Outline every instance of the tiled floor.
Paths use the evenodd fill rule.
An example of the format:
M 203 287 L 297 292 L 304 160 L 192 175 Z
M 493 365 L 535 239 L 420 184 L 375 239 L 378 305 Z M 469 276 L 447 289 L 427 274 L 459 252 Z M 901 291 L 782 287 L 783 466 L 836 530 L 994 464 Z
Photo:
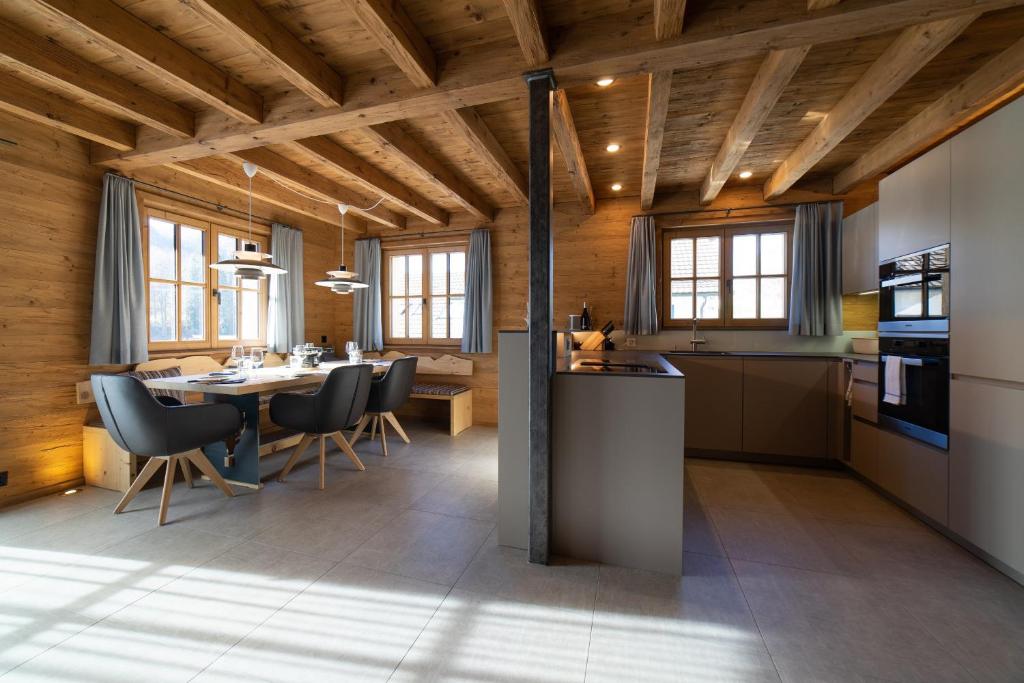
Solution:
M 315 490 L 316 469 L 309 460 L 288 481 L 227 500 L 209 486 L 176 489 L 167 527 L 155 527 L 157 490 L 146 490 L 123 516 L 110 514 L 118 495 L 95 488 L 0 511 L 0 671 L 11 681 L 416 681 L 912 681 L 1024 681 L 1024 590 L 848 477 L 835 473 L 692 460 L 687 466 L 685 575 L 683 579 L 566 560 L 545 568 L 526 564 L 524 552 L 495 545 L 497 451 L 495 430 L 477 427 L 453 440 L 428 427 L 412 427 L 413 445 L 394 443 L 391 458 L 379 457 L 377 443 L 360 445 L 368 470 L 356 473 L 338 453 L 330 458 L 327 491 Z

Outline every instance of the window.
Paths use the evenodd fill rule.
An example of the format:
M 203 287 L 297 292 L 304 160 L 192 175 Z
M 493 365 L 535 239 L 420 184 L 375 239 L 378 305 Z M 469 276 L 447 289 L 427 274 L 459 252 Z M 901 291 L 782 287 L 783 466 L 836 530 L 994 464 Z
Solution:
M 266 342 L 267 281 L 241 283 L 232 275 L 211 270 L 211 262 L 229 258 L 248 241 L 240 230 L 145 206 L 143 226 L 143 237 L 148 309 L 149 347 L 156 350 L 215 348 L 238 343 L 261 345 Z M 266 238 L 253 236 L 261 251 L 266 251 Z
M 385 339 L 388 344 L 426 344 L 455 345 L 462 339 L 465 293 L 466 245 L 385 250 L 385 289 Z
M 687 326 L 695 319 L 722 327 L 777 327 L 786 325 L 788 312 L 790 229 L 762 224 L 701 228 L 678 228 L 665 230 L 663 240 L 663 318 L 667 327 Z

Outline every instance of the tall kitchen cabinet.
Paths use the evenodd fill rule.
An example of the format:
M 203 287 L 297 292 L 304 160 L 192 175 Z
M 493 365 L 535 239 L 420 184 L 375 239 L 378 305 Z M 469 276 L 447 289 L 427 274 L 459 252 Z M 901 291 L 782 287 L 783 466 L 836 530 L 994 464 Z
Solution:
M 878 237 L 879 203 L 876 202 L 844 218 L 843 225 L 843 273 L 842 284 L 843 294 L 855 294 L 877 289 L 879 280 Z
M 951 402 L 949 525 L 952 531 L 1020 574 L 1024 574 L 1024 428 L 1024 355 L 1019 344 L 1024 332 L 1024 200 L 1024 100 L 1017 100 L 951 139 L 952 171 L 951 226 L 952 233 L 951 304 Z
M 946 142 L 886 177 L 879 183 L 878 222 L 878 258 L 880 262 L 947 243 L 950 239 L 951 143 Z

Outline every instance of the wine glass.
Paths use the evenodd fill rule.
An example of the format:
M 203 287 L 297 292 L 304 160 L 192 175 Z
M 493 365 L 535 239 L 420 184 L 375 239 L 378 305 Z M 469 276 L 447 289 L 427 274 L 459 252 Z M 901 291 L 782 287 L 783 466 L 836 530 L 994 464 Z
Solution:
M 244 355 L 244 346 L 239 344 L 231 346 L 231 352 L 229 358 L 229 365 L 238 368 L 240 364 L 240 360 Z
M 350 362 L 354 362 L 353 355 L 359 351 L 359 345 L 354 341 L 347 341 L 345 347 L 346 353 L 350 361 Z
M 251 351 L 251 356 L 252 366 L 255 370 L 263 367 L 265 359 L 265 349 L 261 348 L 253 348 Z

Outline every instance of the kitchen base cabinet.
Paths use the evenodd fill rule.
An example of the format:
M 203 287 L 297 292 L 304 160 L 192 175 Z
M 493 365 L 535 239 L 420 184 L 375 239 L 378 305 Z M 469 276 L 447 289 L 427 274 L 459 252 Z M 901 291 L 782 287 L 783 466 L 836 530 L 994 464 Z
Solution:
M 686 420 L 685 448 L 690 449 L 734 452 L 741 452 L 742 445 L 743 358 L 685 357 L 678 355 L 670 355 L 665 358 L 685 375 L 687 391 L 698 400 L 686 401 Z
M 743 451 L 747 453 L 795 456 L 809 458 L 825 458 L 828 454 L 829 399 L 828 388 L 829 361 L 813 359 L 765 359 L 745 358 L 744 363 L 744 376 L 742 422 Z
M 877 432 L 878 447 L 876 476 L 870 478 L 881 487 L 938 523 L 948 525 L 949 469 L 949 456 L 947 452 L 931 447 L 920 442 L 879 428 Z
M 876 426 L 858 419 L 851 419 L 850 424 L 851 433 L 850 440 L 850 466 L 857 472 L 867 479 L 877 482 L 879 473 L 878 461 L 879 457 L 879 431 Z
M 955 377 L 951 384 L 950 489 L 949 527 L 956 534 L 1020 574 L 1024 575 L 1024 422 L 1024 384 L 1017 388 Z

